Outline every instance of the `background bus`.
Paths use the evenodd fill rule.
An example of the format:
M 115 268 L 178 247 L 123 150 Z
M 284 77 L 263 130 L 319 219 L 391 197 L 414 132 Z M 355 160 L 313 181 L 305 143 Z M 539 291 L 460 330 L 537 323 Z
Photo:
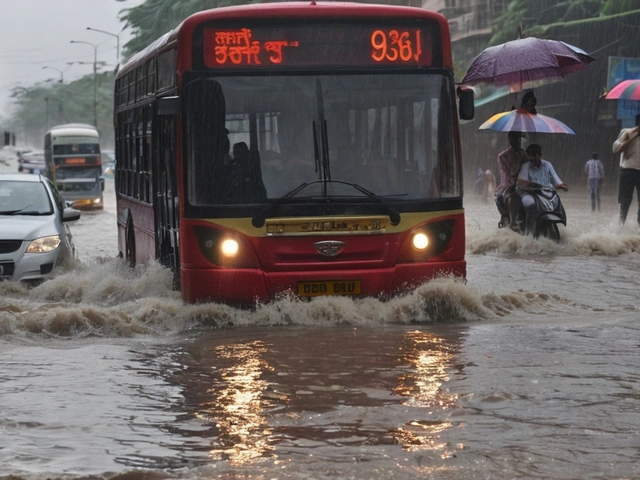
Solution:
M 464 218 L 458 118 L 449 31 L 444 16 L 418 8 L 326 2 L 294 2 L 238 6 L 198 12 L 127 62 L 117 73 L 115 92 L 116 184 L 120 254 L 131 264 L 156 259 L 172 269 L 185 302 L 213 300 L 240 304 L 268 301 L 287 291 L 305 298 L 318 295 L 389 296 L 443 273 L 466 275 Z M 461 113 L 472 118 L 472 97 L 461 95 Z
M 45 133 L 44 141 L 46 174 L 56 185 L 64 200 L 72 202 L 75 208 L 88 208 L 103 209 L 103 201 L 104 181 L 102 174 L 99 133 L 94 126 L 83 124 L 64 124 L 52 128 Z

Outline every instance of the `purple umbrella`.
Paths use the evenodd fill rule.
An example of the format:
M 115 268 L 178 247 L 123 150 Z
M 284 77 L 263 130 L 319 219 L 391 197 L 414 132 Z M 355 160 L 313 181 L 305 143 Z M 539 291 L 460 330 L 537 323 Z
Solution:
M 469 85 L 474 85 L 480 83 L 488 83 L 498 86 L 508 85 L 513 93 L 533 85 L 542 80 L 564 78 L 567 74 L 584 69 L 595 59 L 579 48 L 561 41 L 541 39 L 529 37 L 511 41 L 485 49 L 473 61 L 461 83 Z

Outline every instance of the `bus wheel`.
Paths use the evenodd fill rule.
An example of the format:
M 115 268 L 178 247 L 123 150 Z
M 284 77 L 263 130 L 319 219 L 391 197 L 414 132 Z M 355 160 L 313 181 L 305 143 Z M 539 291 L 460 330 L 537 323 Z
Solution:
M 126 240 L 126 244 L 125 259 L 128 263 L 131 268 L 135 267 L 136 263 L 135 237 L 133 229 L 132 221 L 129 221 L 125 230 Z
M 167 244 L 169 243 L 166 239 L 161 246 L 160 262 L 162 266 L 171 270 L 172 272 L 172 282 L 173 290 L 180 291 L 180 273 L 175 251 L 172 247 Z

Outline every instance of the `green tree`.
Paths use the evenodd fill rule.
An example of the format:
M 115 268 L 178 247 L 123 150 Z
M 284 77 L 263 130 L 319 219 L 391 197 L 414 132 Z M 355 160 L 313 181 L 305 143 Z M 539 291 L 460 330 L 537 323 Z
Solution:
M 20 86 L 13 89 L 11 95 L 15 109 L 15 114 L 4 123 L 12 129 L 19 133 L 19 138 L 22 143 L 37 148 L 42 148 L 42 138 L 46 130 L 51 126 L 64 123 L 94 123 L 94 77 L 92 73 L 68 84 L 52 84 L 45 82 L 37 84 L 28 88 Z M 114 76 L 113 72 L 105 72 L 96 74 L 95 81 L 97 127 L 101 134 L 103 144 L 109 146 L 113 144 L 112 114 L 113 110 L 113 86 Z
M 538 25 L 545 25 L 550 23 L 554 23 L 565 15 L 570 6 L 570 2 L 566 1 L 562 2 L 555 0 L 542 0 L 534 2 L 526 0 L 512 0 L 509 4 L 506 11 L 496 20 L 492 36 L 489 42 L 490 45 L 495 45 L 519 38 L 522 32 Z
M 226 6 L 254 3 L 261 3 L 257 1 L 228 0 L 148 0 L 138 6 L 122 10 L 119 18 L 132 30 L 133 35 L 131 40 L 124 45 L 124 56 L 129 56 L 141 50 L 161 36 L 174 28 L 187 17 L 199 11 Z
M 29 87 L 22 86 L 16 87 L 12 93 L 14 112 L 11 117 L 3 121 L 3 127 L 18 132 L 20 141 L 24 144 L 36 148 L 41 148 L 42 138 L 48 127 L 63 123 L 94 123 L 94 76 L 91 74 L 69 84 L 64 84 L 43 82 Z M 175 27 L 183 20 L 195 12 L 218 7 L 252 2 L 236 0 L 147 0 L 139 6 L 121 10 L 119 19 L 133 32 L 132 39 L 124 47 L 124 55 L 130 55 L 144 48 L 155 40 Z M 113 88 L 114 76 L 113 72 L 98 73 L 95 78 L 97 127 L 101 134 L 102 143 L 106 147 L 113 145 Z
M 602 9 L 601 13 L 604 15 L 613 15 L 617 14 L 624 13 L 636 10 L 640 10 L 640 0 L 606 0 Z

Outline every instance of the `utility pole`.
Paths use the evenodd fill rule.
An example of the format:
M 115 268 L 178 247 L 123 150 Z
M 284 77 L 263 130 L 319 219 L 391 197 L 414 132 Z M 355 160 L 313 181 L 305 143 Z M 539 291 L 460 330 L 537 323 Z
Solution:
M 93 86 L 94 94 L 93 103 L 94 125 L 98 129 L 97 114 L 97 45 L 90 42 L 84 41 L 79 41 L 71 40 L 70 43 L 86 44 L 91 45 L 94 49 L 93 75 L 93 81 L 94 85 Z
M 116 34 L 106 31 L 90 27 L 86 27 L 87 30 L 94 31 L 109 35 L 115 37 L 117 42 L 116 65 L 116 69 L 119 65 L 120 61 L 120 43 L 119 34 Z

